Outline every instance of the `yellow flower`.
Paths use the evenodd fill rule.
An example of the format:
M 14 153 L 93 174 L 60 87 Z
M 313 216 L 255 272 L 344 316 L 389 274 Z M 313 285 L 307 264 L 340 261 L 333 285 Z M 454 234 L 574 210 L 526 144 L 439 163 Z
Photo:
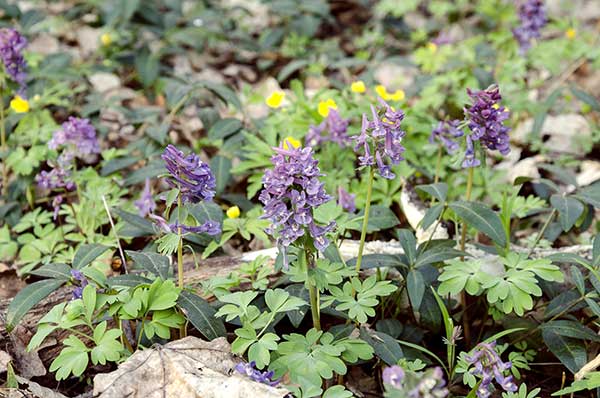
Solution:
M 287 150 L 291 149 L 290 148 L 289 145 L 290 145 L 294 148 L 298 148 L 301 146 L 301 142 L 298 140 L 290 136 L 289 136 L 285 138 L 283 142 L 283 148 Z
M 428 44 L 427 42 L 427 47 L 432 53 L 436 53 L 438 47 L 435 43 L 431 42 L 429 42 Z
M 228 209 L 226 212 L 227 217 L 231 219 L 234 219 L 239 217 L 241 213 L 239 207 L 237 206 L 233 206 L 229 208 Z
M 366 87 L 364 83 L 365 82 L 358 80 L 360 81 L 356 81 L 351 84 L 351 91 L 355 93 L 363 93 L 366 91 Z
M 499 109 L 500 105 L 499 107 L 499 104 L 496 103 L 492 105 L 492 108 L 497 109 L 495 110 Z
M 573 40 L 576 36 L 577 31 L 573 28 L 570 28 L 566 30 L 565 35 L 569 40 Z
M 110 34 L 108 33 L 103 33 L 100 38 L 101 42 L 104 46 L 109 46 L 112 42 L 112 38 Z
M 284 99 L 285 95 L 286 94 L 282 91 L 277 90 L 272 93 L 266 98 L 265 103 L 271 108 L 275 109 L 280 107 Z
M 330 99 L 325 100 L 327 101 L 320 101 L 318 105 L 318 113 L 323 117 L 327 117 L 331 108 L 336 110 L 338 109 L 337 105 L 334 100 Z
M 25 113 L 29 111 L 30 110 L 30 106 L 28 101 L 18 95 L 16 95 L 10 102 L 10 106 L 13 111 L 17 113 Z
M 403 90 L 400 89 L 391 94 L 388 93 L 388 99 L 394 101 L 401 101 L 405 98 L 405 94 Z
M 389 99 L 389 95 L 386 89 L 383 85 L 377 85 L 375 88 L 376 93 L 382 98 L 382 99 L 387 100 Z

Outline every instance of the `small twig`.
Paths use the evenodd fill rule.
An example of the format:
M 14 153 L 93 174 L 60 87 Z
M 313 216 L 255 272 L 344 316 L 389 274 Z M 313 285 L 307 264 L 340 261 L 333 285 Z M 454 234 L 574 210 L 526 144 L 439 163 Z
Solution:
M 104 195 L 102 195 L 102 199 L 104 207 L 107 213 L 110 224 L 116 239 L 117 244 L 121 259 L 123 268 L 126 274 L 127 274 L 127 268 L 126 261 L 122 247 L 120 243 L 120 239 L 119 237 L 114 223 L 107 203 Z

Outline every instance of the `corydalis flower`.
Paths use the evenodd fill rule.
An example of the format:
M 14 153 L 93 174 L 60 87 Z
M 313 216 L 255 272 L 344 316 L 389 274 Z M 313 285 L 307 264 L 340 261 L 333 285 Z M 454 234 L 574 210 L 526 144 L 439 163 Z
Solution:
M 440 121 L 436 127 L 432 132 L 429 138 L 429 142 L 433 143 L 437 140 L 445 146 L 447 152 L 450 154 L 454 153 L 459 147 L 457 140 L 457 138 L 461 137 L 465 134 L 459 127 L 461 120 L 451 120 L 449 121 Z
M 356 142 L 354 150 L 360 152 L 359 163 L 362 166 L 372 166 L 377 164 L 379 175 L 388 179 L 392 179 L 396 176 L 391 170 L 390 164 L 395 165 L 399 163 L 403 159 L 402 154 L 405 150 L 401 143 L 404 136 L 405 132 L 400 129 L 400 125 L 404 117 L 404 113 L 400 110 L 396 111 L 384 101 L 380 99 L 382 106 L 377 109 L 371 105 L 372 120 L 369 121 L 365 113 L 363 115 L 361 133 L 355 138 Z M 374 150 L 375 156 L 371 155 Z
M 160 230 L 166 233 L 177 233 L 181 230 L 181 234 L 191 233 L 195 233 L 199 234 L 204 233 L 211 235 L 217 235 L 221 232 L 221 228 L 219 223 L 214 221 L 207 221 L 201 225 L 197 226 L 190 226 L 181 224 L 177 222 L 169 224 L 163 217 L 153 214 L 148 215 L 156 224 Z
M 356 196 L 355 194 L 351 194 L 341 187 L 338 187 L 338 204 L 345 210 L 353 214 L 356 210 L 355 200 Z
M 0 57 L 4 65 L 6 73 L 9 75 L 12 80 L 19 84 L 20 88 L 19 92 L 23 94 L 26 82 L 26 72 L 27 64 L 22 53 L 27 44 L 27 39 L 14 29 L 10 28 L 0 29 Z
M 520 46 L 520 52 L 523 54 L 530 49 L 532 40 L 539 38 L 541 35 L 540 31 L 547 22 L 545 6 L 543 0 L 525 0 L 520 4 L 518 13 L 521 25 L 513 30 L 513 34 Z
M 87 279 L 84 274 L 80 271 L 75 269 L 70 270 L 71 275 L 75 281 L 79 282 L 79 286 L 77 286 L 73 289 L 72 294 L 72 298 L 73 300 L 82 298 L 82 294 L 83 290 L 89 283 Z
M 52 138 L 48 143 L 48 148 L 55 150 L 62 146 L 74 156 L 82 158 L 88 155 L 100 153 L 100 149 L 94 126 L 90 123 L 89 119 L 86 119 L 70 116 L 67 121 L 62 124 L 62 128 L 54 133 Z
M 246 376 L 254 381 L 265 384 L 271 386 L 276 386 L 280 383 L 280 379 L 273 380 L 274 372 L 270 371 L 261 372 L 260 370 L 256 369 L 256 365 L 255 361 L 251 361 L 253 362 L 247 363 L 240 362 L 235 366 L 235 370 L 241 374 Z
M 310 126 L 309 131 L 306 136 L 306 144 L 312 146 L 318 145 L 326 141 L 330 141 L 336 143 L 342 148 L 350 143 L 351 139 L 347 134 L 347 130 L 349 123 L 349 119 L 342 118 L 336 109 L 330 109 L 330 110 L 326 118 L 317 126 Z M 328 136 L 322 135 L 325 131 L 329 132 Z
M 402 387 L 402 383 L 405 377 L 405 373 L 403 369 L 397 365 L 385 368 L 382 373 L 382 379 L 384 383 L 394 388 L 399 389 Z
M 325 191 L 323 185 L 319 180 L 321 174 L 317 162 L 312 155 L 312 148 L 293 148 L 290 144 L 287 150 L 282 147 L 274 148 L 276 154 L 271 158 L 274 168 L 266 171 L 262 181 L 264 188 L 259 195 L 259 199 L 264 205 L 264 217 L 271 221 L 271 225 L 266 232 L 277 236 L 278 246 L 283 247 L 283 253 L 288 246 L 307 233 L 313 240 L 315 247 L 323 252 L 330 242 L 324 236 L 335 227 L 334 221 L 326 226 L 317 225 L 313 218 L 313 209 L 332 199 Z
M 481 343 L 476 346 L 471 355 L 466 357 L 467 363 L 475 367 L 470 373 L 481 378 L 481 382 L 477 391 L 478 398 L 486 398 L 491 396 L 490 386 L 495 379 L 498 384 L 504 391 L 513 392 L 517 390 L 517 387 L 513 381 L 512 376 L 504 376 L 504 372 L 509 370 L 512 366 L 511 362 L 503 362 L 495 349 L 496 342 L 490 343 Z
M 70 191 L 75 189 L 75 183 L 70 180 L 73 157 L 71 152 L 66 151 L 59 156 L 56 162 L 49 162 L 52 167 L 51 171 L 42 171 L 34 178 L 40 188 L 49 190 L 63 188 Z
M 447 398 L 448 392 L 441 367 L 437 367 L 421 372 L 405 371 L 399 366 L 396 365 L 383 370 L 382 378 L 386 388 L 386 397 L 395 398 L 399 397 L 408 398 Z
M 136 201 L 134 203 L 138 210 L 140 217 L 144 217 L 151 213 L 155 210 L 156 206 L 150 187 L 150 180 L 146 178 L 144 189 L 141 194 L 140 198 Z
M 168 145 L 161 157 L 165 161 L 165 165 L 171 177 L 166 180 L 170 186 L 179 189 L 183 202 L 196 202 L 206 200 L 211 201 L 215 194 L 216 181 L 213 173 L 208 165 L 202 161 L 198 155 L 193 153 L 186 155 L 172 145 Z
M 468 125 L 472 133 L 467 141 L 467 155 L 474 156 L 473 141 L 479 141 L 490 150 L 498 150 L 502 155 L 506 155 L 510 152 L 509 131 L 511 129 L 503 124 L 510 116 L 508 109 L 500 105 L 501 97 L 498 86 L 494 85 L 484 90 L 474 91 L 467 89 L 467 92 L 472 101 L 472 105 L 464 110 L 466 116 L 468 120 Z M 477 163 L 471 161 L 466 163 L 472 164 Z M 473 167 L 471 166 L 463 166 L 464 167 Z

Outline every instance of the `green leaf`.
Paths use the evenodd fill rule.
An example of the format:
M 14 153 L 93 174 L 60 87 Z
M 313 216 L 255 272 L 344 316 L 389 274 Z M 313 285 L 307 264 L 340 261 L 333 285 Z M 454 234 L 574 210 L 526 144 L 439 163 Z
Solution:
M 572 338 L 559 334 L 551 328 L 542 328 L 542 336 L 545 343 L 552 353 L 573 373 L 575 373 L 581 369 L 587 362 L 587 351 L 584 343 L 579 339 Z
M 399 224 L 399 220 L 391 209 L 383 206 L 375 205 L 370 208 L 369 218 L 367 228 L 367 232 L 369 233 L 392 228 Z M 358 215 L 359 220 L 349 223 L 348 229 L 359 231 L 362 229 L 362 217 L 364 217 L 364 209 Z
M 204 201 L 189 207 L 189 212 L 200 225 L 208 221 L 213 221 L 221 224 L 223 219 L 223 212 L 221 208 L 216 203 Z
M 250 346 L 248 350 L 248 357 L 250 361 L 255 361 L 258 369 L 261 369 L 270 364 L 270 351 L 275 351 L 278 345 L 277 342 L 281 339 L 273 333 L 265 333 L 260 339 Z
M 242 109 L 242 105 L 239 99 L 233 90 L 228 87 L 224 85 L 207 81 L 202 81 L 197 83 L 197 84 L 206 88 L 214 93 L 219 97 L 227 104 L 233 105 L 241 111 Z
M 212 140 L 225 139 L 238 131 L 243 127 L 242 123 L 239 119 L 231 118 L 226 118 L 219 120 L 211 126 L 208 132 L 208 138 Z
M 485 205 L 475 202 L 457 201 L 450 203 L 449 206 L 458 216 L 470 226 L 485 234 L 495 243 L 501 247 L 505 247 L 507 243 L 503 226 L 498 214 Z
M 177 302 L 179 294 L 179 288 L 175 286 L 174 282 L 170 280 L 163 281 L 157 278 L 150 287 L 148 295 L 148 311 L 163 310 L 174 307 Z
M 390 366 L 395 365 L 405 356 L 399 343 L 393 338 L 386 333 L 369 330 L 364 327 L 360 329 L 360 337 L 370 345 L 374 350 L 376 356 Z
M 131 274 L 127 274 L 123 275 L 119 275 L 108 278 L 107 283 L 109 287 L 135 287 L 142 284 L 151 284 L 153 280 L 146 278 L 139 275 Z
M 155 82 L 159 75 L 160 61 L 158 57 L 152 54 L 146 49 L 138 52 L 135 58 L 135 65 L 138 76 L 140 81 L 145 87 L 149 87 Z
M 331 387 L 326 390 L 323 395 L 322 398 L 350 398 L 355 397 L 353 393 L 345 389 L 345 387 L 341 385 L 337 385 L 332 387 Z
M 425 290 L 425 282 L 423 277 L 420 271 L 416 269 L 412 269 L 408 274 L 406 280 L 408 292 L 411 304 L 414 312 L 418 312 Z
M 82 298 L 84 306 L 84 314 L 86 319 L 88 323 L 91 323 L 93 314 L 95 310 L 97 296 L 95 287 L 91 285 L 87 285 L 83 290 L 82 294 Z
M 134 251 L 127 250 L 126 253 L 134 261 L 135 265 L 142 267 L 146 271 L 155 276 L 157 276 L 164 280 L 169 279 L 171 267 L 170 262 L 168 257 L 155 253 L 150 252 Z
M 127 212 L 120 209 L 114 209 L 115 212 L 121 220 L 125 222 L 125 225 L 120 229 L 119 234 L 125 237 L 140 237 L 144 236 L 153 235 L 155 232 L 152 222 L 136 214 Z
M 108 361 L 116 361 L 120 358 L 123 347 L 119 340 L 121 333 L 119 329 L 113 329 L 106 331 L 107 326 L 107 322 L 103 321 L 95 327 L 93 335 L 94 341 L 96 345 L 91 352 L 91 359 L 93 364 L 99 364 L 104 365 Z
M 8 307 L 6 313 L 6 330 L 10 333 L 28 311 L 62 285 L 63 285 L 65 281 L 49 279 L 35 282 L 25 287 L 13 298 Z
M 227 186 L 229 182 L 231 177 L 231 173 L 232 163 L 230 159 L 223 156 L 217 155 L 212 158 L 210 163 L 210 167 L 213 172 L 215 176 L 216 182 L 216 193 L 219 194 L 223 192 Z
M 586 340 L 596 341 L 600 341 L 600 336 L 598 335 L 590 329 L 581 324 L 580 322 L 567 320 L 558 320 L 547 322 L 541 326 L 542 331 L 547 329 L 552 331 L 552 333 L 571 338 Z
M 442 213 L 444 209 L 444 204 L 439 203 L 433 206 L 428 209 L 420 222 L 420 227 L 425 230 L 426 230 L 439 218 Z
M 415 189 L 429 194 L 431 196 L 441 202 L 445 202 L 447 197 L 448 187 L 446 183 L 435 183 L 437 184 L 420 185 L 416 186 Z
M 564 232 L 566 232 L 571 229 L 584 210 L 584 205 L 578 200 L 571 197 L 555 194 L 550 197 L 550 203 L 559 213 L 559 221 Z
M 89 264 L 109 249 L 109 247 L 99 244 L 96 243 L 92 244 L 85 244 L 81 245 L 75 254 L 72 265 L 74 269 L 80 270 L 84 267 Z
M 413 265 L 415 263 L 417 255 L 417 242 L 413 233 L 406 229 L 400 229 L 396 231 L 396 233 L 399 241 L 409 262 L 409 265 Z
M 183 310 L 187 318 L 198 331 L 208 339 L 212 340 L 226 335 L 226 331 L 225 326 L 221 320 L 215 317 L 216 311 L 202 298 L 190 292 L 184 290 L 180 294 L 177 303 Z
M 50 263 L 52 264 L 47 264 L 32 271 L 31 270 L 31 274 L 48 278 L 52 278 L 58 280 L 67 281 L 71 279 L 71 269 L 68 265 L 60 263 Z
M 67 379 L 71 373 L 75 376 L 81 376 L 86 369 L 89 361 L 88 354 L 88 349 L 82 341 L 74 335 L 70 335 L 63 343 L 66 346 L 51 364 L 49 369 L 52 373 L 56 371 L 56 380 L 62 380 Z
M 574 96 L 591 107 L 594 111 L 599 112 L 600 112 L 600 104 L 596 98 L 592 95 L 591 95 L 586 92 L 579 89 L 575 86 L 571 84 L 570 89 Z
M 436 262 L 441 262 L 461 256 L 470 256 L 466 252 L 443 246 L 436 246 L 438 247 L 433 247 L 426 251 L 419 254 L 415 263 L 415 267 L 420 267 L 424 265 L 438 263 Z

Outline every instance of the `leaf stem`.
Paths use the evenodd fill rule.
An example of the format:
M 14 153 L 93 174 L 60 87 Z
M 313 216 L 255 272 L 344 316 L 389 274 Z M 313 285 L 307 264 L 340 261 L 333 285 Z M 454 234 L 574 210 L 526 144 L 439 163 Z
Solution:
M 463 309 L 462 319 L 463 321 L 463 329 L 466 343 L 470 344 L 471 337 L 470 330 L 470 323 L 467 310 L 467 296 L 464 289 L 463 291 L 462 289 L 460 298 L 461 300 L 461 305 Z M 467 184 L 466 194 L 465 196 L 467 202 L 471 199 L 473 180 L 474 172 L 474 168 L 470 167 L 468 171 Z M 467 223 L 463 222 L 461 233 L 461 237 L 460 250 L 464 252 L 466 240 L 466 235 L 468 227 Z M 460 258 L 464 261 L 464 256 Z
M 177 259 L 178 275 L 178 287 L 183 290 L 184 288 L 184 279 L 183 256 L 183 238 L 181 226 L 183 221 L 181 219 L 181 207 L 182 205 L 181 194 L 179 191 L 178 198 L 178 208 L 177 206 L 178 216 L 177 221 L 179 226 L 177 231 L 178 235 Z M 180 338 L 186 337 L 187 333 L 186 327 L 185 323 L 180 326 Z
M 371 165 L 369 168 L 369 177 L 367 189 L 367 194 L 365 206 L 364 211 L 364 216 L 357 258 L 356 265 L 356 273 L 360 272 L 361 265 L 363 254 L 366 236 L 368 224 L 369 216 L 374 178 L 374 170 Z
M 108 217 L 113 233 L 114 233 L 118 248 L 122 263 L 123 271 L 124 269 L 125 274 L 127 274 L 127 266 L 126 261 L 122 247 L 120 243 L 120 239 L 110 212 L 106 199 L 104 195 L 102 195 L 102 199 L 104 207 Z
M 2 89 L 4 85 L 4 78 L 0 82 L 0 141 L 1 149 L 3 154 L 2 163 L 2 196 L 6 197 L 8 186 L 8 171 L 6 162 L 7 152 L 6 128 L 5 124 L 4 103 L 2 93 Z
M 549 216 L 545 222 L 542 228 L 536 237 L 536 238 L 528 253 L 527 257 L 530 257 L 533 253 L 537 245 L 543 236 L 550 223 L 555 216 L 557 212 L 558 211 L 554 208 L 553 208 Z
M 438 147 L 436 165 L 434 179 L 434 183 L 438 183 L 439 181 L 440 174 L 441 170 L 442 150 L 442 146 L 440 144 Z M 432 198 L 432 204 L 434 200 L 435 202 L 435 198 Z
M 467 188 L 465 196 L 466 201 L 469 201 L 471 198 L 473 181 L 474 169 L 473 167 L 470 167 L 468 171 L 467 184 Z M 466 239 L 466 235 L 468 227 L 467 223 L 463 222 L 461 233 L 461 242 L 460 246 L 462 252 L 465 248 Z
M 311 253 L 305 246 L 302 255 L 303 264 L 306 270 L 306 277 L 307 275 L 306 283 L 308 287 L 312 319 L 314 328 L 321 331 L 320 316 L 320 310 L 319 295 L 316 286 L 311 282 L 309 272 L 312 267 L 314 267 L 314 262 Z

